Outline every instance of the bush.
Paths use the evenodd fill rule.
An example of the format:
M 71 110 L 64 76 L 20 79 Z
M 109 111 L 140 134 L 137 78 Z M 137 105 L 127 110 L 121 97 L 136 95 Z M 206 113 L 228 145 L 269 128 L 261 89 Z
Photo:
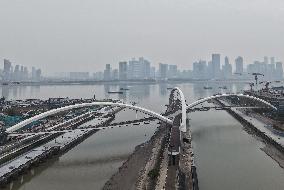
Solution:
M 157 169 L 151 169 L 153 170 L 149 171 L 148 176 L 152 179 L 156 179 L 159 175 L 159 170 Z

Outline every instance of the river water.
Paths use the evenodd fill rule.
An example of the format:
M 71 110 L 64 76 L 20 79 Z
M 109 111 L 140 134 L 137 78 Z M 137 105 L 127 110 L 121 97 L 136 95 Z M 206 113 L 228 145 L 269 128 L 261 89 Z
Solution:
M 240 123 L 224 111 L 211 111 L 207 112 L 199 112 L 188 114 L 193 138 L 193 143 L 198 175 L 200 189 L 204 190 L 261 189 L 271 189 L 280 190 L 284 189 L 284 171 L 275 161 L 265 154 L 261 149 L 265 144 L 245 131 Z M 30 171 L 11 184 L 5 189 L 34 190 L 39 189 L 43 190 L 52 189 L 72 190 L 79 189 L 100 189 L 103 185 L 118 169 L 131 153 L 137 145 L 149 139 L 156 129 L 156 123 L 146 126 L 132 126 L 103 130 L 98 132 L 62 156 L 51 160 Z M 0 94 L 8 99 L 42 98 L 57 97 L 84 98 L 91 98 L 95 95 L 97 99 L 108 98 L 112 98 L 123 99 L 128 102 L 135 101 L 139 105 L 153 110 L 159 112 L 163 112 L 168 101 L 169 93 L 167 87 L 179 86 L 184 93 L 188 103 L 198 99 L 198 98 L 208 96 L 220 92 L 239 92 L 247 86 L 241 83 L 214 84 L 192 83 L 184 83 L 182 84 L 172 84 L 106 85 L 65 85 L 21 86 L 3 86 L 0 90 Z M 144 114 L 136 114 L 130 111 L 123 111 L 116 116 L 116 121 L 121 121 L 128 119 L 142 118 Z M 127 88 L 131 89 L 122 95 L 118 95 L 114 94 L 110 95 L 107 92 L 111 90 L 117 90 L 120 88 Z M 204 90 L 203 86 L 213 86 L 213 90 Z M 217 87 L 226 85 L 228 89 L 224 90 Z

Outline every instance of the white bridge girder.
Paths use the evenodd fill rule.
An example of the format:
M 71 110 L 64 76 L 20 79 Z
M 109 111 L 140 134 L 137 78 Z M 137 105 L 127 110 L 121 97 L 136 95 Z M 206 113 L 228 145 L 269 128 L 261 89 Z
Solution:
M 183 92 L 177 87 L 176 87 L 172 89 L 170 97 L 173 97 L 173 93 L 175 92 L 179 92 L 178 93 L 180 97 L 182 112 L 182 116 L 180 126 L 180 131 L 185 132 L 186 132 L 186 120 L 187 116 L 186 111 L 187 107 L 185 98 Z
M 56 114 L 60 112 L 66 111 L 77 108 L 91 107 L 94 106 L 108 106 L 117 107 L 115 106 L 129 108 L 146 114 L 150 115 L 159 119 L 162 121 L 172 125 L 173 123 L 173 121 L 168 118 L 148 109 L 137 106 L 136 106 L 129 104 L 122 103 L 104 102 L 92 102 L 90 103 L 84 103 L 66 106 L 55 109 L 50 110 L 40 114 L 32 117 L 21 122 L 11 127 L 6 130 L 9 133 L 11 133 L 22 128 L 27 125 L 32 123 L 33 122 L 44 118 L 48 116 Z
M 257 101 L 262 103 L 275 110 L 277 110 L 277 108 L 268 102 L 262 99 L 252 96 L 241 94 L 222 94 L 220 95 L 216 95 L 204 98 L 203 98 L 192 103 L 187 106 L 187 109 L 190 109 L 196 106 L 209 100 L 223 97 L 233 97 L 235 96 L 249 99 Z

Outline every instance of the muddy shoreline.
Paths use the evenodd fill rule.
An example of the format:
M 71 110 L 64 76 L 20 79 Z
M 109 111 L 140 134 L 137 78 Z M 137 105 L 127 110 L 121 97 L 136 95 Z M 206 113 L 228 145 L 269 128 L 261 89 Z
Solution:
M 146 175 L 143 172 L 152 154 L 152 150 L 156 147 L 156 142 L 162 139 L 166 133 L 166 128 L 160 126 L 155 133 L 151 138 L 150 140 L 137 146 L 136 147 L 134 151 L 123 164 L 119 169 L 105 184 L 103 188 L 105 190 L 128 190 L 137 189 L 137 185 L 140 181 L 142 175 Z

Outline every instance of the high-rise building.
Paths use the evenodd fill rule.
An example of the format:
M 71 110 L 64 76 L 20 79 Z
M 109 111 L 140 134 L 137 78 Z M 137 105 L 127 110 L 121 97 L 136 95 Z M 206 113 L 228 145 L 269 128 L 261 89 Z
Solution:
M 221 74 L 220 69 L 220 63 L 221 65 L 220 60 L 220 54 L 212 54 L 212 60 L 213 74 L 213 78 L 217 79 L 220 78 L 220 72 Z
M 270 64 L 275 64 L 275 58 L 274 57 L 270 57 Z
M 155 67 L 151 67 L 150 70 L 150 77 L 151 79 L 155 79 L 156 77 L 156 68 Z
M 194 62 L 193 65 L 193 78 L 196 79 L 209 79 L 207 71 L 208 71 L 207 66 L 207 65 L 206 61 L 201 60 L 198 62 Z
M 213 68 L 212 61 L 209 61 L 207 67 L 207 77 L 208 79 L 212 79 L 213 77 Z
M 35 67 L 32 67 L 32 71 L 31 76 L 32 80 L 34 81 L 36 77 L 36 71 Z
M 24 77 L 24 66 L 21 66 L 20 73 L 20 80 L 22 81 Z
M 11 62 L 9 60 L 5 59 L 4 60 L 4 66 L 3 75 L 3 79 L 4 81 L 8 81 L 11 80 L 12 66 Z
M 104 73 L 102 72 L 97 72 L 93 74 L 94 81 L 95 80 L 96 80 L 100 81 L 104 79 Z
M 25 81 L 28 80 L 28 74 L 29 76 L 28 69 L 27 67 L 24 67 L 24 74 L 23 78 Z
M 127 62 L 119 62 L 119 80 L 127 80 Z
M 167 79 L 168 77 L 168 64 L 159 63 L 159 75 L 160 79 Z
M 113 69 L 112 74 L 112 80 L 118 80 L 119 78 L 119 73 L 118 69 Z
M 13 80 L 19 81 L 20 79 L 20 66 L 18 65 L 16 65 L 14 69 L 13 78 Z
M 36 81 L 40 81 L 41 79 L 41 69 L 37 69 L 36 72 Z
M 229 59 L 226 55 L 225 59 L 225 63 L 222 67 L 223 78 L 228 79 L 232 77 L 232 65 L 229 63 Z
M 274 80 L 275 78 L 275 64 L 266 64 L 265 67 L 265 74 L 264 72 L 265 76 L 265 79 L 268 80 Z
M 104 71 L 104 80 L 107 81 L 111 80 L 111 65 L 110 64 L 106 64 L 106 67 Z
M 128 78 L 131 79 L 149 79 L 150 77 L 151 66 L 150 62 L 142 57 L 140 57 L 139 60 L 136 60 L 134 57 L 133 59 L 129 61 L 128 72 Z
M 235 64 L 236 68 L 235 72 L 241 74 L 244 72 L 243 67 L 243 58 L 240 56 L 238 56 L 235 60 Z
M 177 78 L 177 73 L 178 75 L 177 71 L 178 73 L 177 66 L 178 65 L 169 65 L 168 70 L 168 77 L 171 78 Z
M 128 69 L 129 79 L 142 79 L 144 77 L 144 73 L 143 71 L 144 65 L 138 61 L 134 58 L 133 59 L 129 61 L 129 67 Z

